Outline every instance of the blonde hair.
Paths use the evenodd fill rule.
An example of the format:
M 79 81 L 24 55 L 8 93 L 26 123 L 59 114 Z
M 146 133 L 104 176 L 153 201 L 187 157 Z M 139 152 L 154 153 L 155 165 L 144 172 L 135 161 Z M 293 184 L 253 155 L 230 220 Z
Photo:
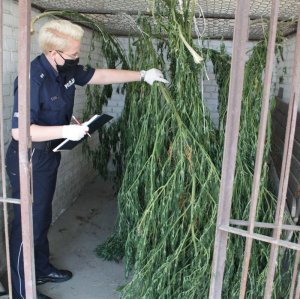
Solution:
M 68 46 L 68 39 L 72 38 L 73 40 L 81 41 L 82 37 L 83 37 L 84 31 L 81 27 L 66 20 L 51 20 L 42 26 L 39 32 L 39 44 L 41 49 L 45 54 L 53 50 L 57 50 L 64 51 Z

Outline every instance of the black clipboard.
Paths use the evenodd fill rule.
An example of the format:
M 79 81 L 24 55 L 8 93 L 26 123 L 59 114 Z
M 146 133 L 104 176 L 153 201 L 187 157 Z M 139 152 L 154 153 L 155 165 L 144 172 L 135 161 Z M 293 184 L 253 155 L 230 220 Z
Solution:
M 89 128 L 89 134 L 91 134 L 100 128 L 106 123 L 112 119 L 113 117 L 107 114 L 104 114 L 100 115 L 95 115 L 86 122 L 85 123 Z M 79 144 L 89 136 L 85 135 L 83 138 L 77 141 L 73 141 L 68 139 L 66 139 L 63 141 L 56 147 L 52 150 L 55 152 L 74 149 L 75 146 Z

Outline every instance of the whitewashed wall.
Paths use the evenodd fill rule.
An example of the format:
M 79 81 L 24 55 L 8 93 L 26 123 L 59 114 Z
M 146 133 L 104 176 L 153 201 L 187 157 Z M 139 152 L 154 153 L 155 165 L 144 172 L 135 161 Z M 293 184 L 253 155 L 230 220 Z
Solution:
M 283 101 L 287 103 L 289 102 L 290 97 L 293 69 L 293 64 L 295 52 L 295 46 L 296 36 L 295 34 L 286 38 L 283 44 L 283 56 L 284 60 L 279 62 L 276 66 L 276 82 L 275 80 L 276 86 L 276 93 L 280 87 L 282 87 L 284 91 L 283 96 Z M 299 105 L 298 111 L 300 111 L 300 107 Z

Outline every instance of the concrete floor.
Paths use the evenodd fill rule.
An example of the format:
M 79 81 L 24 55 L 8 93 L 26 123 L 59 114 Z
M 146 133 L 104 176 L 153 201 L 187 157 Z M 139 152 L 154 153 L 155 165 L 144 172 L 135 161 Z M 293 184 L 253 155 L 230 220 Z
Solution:
M 47 283 L 38 287 L 38 290 L 54 299 L 112 299 L 119 298 L 120 294 L 116 289 L 126 283 L 124 276 L 124 264 L 106 261 L 96 256 L 94 251 L 97 246 L 102 243 L 111 235 L 117 214 L 117 205 L 111 183 L 100 178 L 96 178 L 93 182 L 88 185 L 73 205 L 55 222 L 50 231 L 49 237 L 51 254 L 51 261 L 53 265 L 60 269 L 67 269 L 73 272 L 73 278 L 69 281 L 62 283 Z

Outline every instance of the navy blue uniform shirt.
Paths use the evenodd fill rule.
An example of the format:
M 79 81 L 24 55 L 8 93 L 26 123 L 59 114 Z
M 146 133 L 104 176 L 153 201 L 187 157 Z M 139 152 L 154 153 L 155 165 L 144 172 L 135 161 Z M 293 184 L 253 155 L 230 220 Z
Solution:
M 69 125 L 72 116 L 75 92 L 75 85 L 85 86 L 89 82 L 95 72 L 95 68 L 85 67 L 81 65 L 77 65 L 74 71 L 62 74 L 58 74 L 53 68 L 43 53 L 31 62 L 30 77 L 30 123 L 42 126 Z M 12 121 L 12 128 L 18 128 L 18 78 L 15 79 L 14 86 L 14 105 Z

